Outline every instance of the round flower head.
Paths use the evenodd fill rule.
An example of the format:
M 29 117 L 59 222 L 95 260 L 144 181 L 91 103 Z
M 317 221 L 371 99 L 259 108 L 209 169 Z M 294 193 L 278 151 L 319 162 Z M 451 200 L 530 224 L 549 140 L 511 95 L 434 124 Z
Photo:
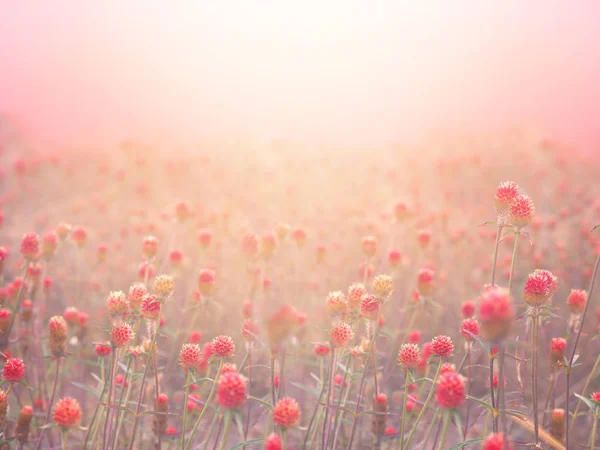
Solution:
M 186 220 L 190 217 L 192 213 L 190 207 L 187 202 L 183 201 L 179 202 L 178 202 L 175 208 L 176 217 L 180 222 L 184 222 Z
M 369 258 L 373 257 L 376 254 L 377 250 L 377 239 L 372 236 L 368 236 L 363 238 L 362 245 L 363 253 Z
M 154 279 L 154 291 L 156 295 L 160 298 L 167 298 L 173 293 L 174 289 L 174 281 L 172 277 L 168 275 L 160 275 Z
M 55 355 L 59 355 L 64 352 L 64 348 L 67 338 L 68 328 L 65 319 L 61 316 L 53 316 L 49 322 L 49 343 L 50 351 Z
M 362 283 L 357 283 L 351 285 L 348 289 L 348 296 L 347 294 L 348 305 L 351 309 L 355 309 L 359 307 L 362 297 L 367 293 L 365 288 Z
M 561 408 L 557 408 L 552 411 L 550 429 L 551 435 L 557 439 L 562 442 L 564 436 L 565 428 L 565 410 Z
M 283 449 L 283 445 L 281 439 L 277 434 L 273 433 L 272 433 L 266 438 L 265 443 L 264 450 L 281 450 Z
M 378 316 L 381 304 L 377 300 L 377 298 L 372 294 L 368 293 L 362 297 L 360 305 L 361 314 L 366 318 L 372 320 L 376 320 Z
M 417 239 L 419 244 L 422 248 L 428 247 L 427 246 L 431 239 L 431 231 L 428 229 L 422 229 L 418 231 Z
M 535 210 L 533 202 L 529 196 L 520 194 L 513 199 L 510 206 L 509 223 L 519 229 L 522 229 L 530 223 L 533 217 Z
M 109 355 L 112 351 L 110 344 L 108 341 L 103 342 L 105 343 L 100 343 L 96 345 L 95 350 L 96 354 L 101 357 Z
M 109 293 L 107 300 L 107 305 L 108 311 L 110 316 L 114 318 L 120 317 L 124 317 L 128 313 L 129 309 L 129 302 L 125 294 L 121 291 L 114 291 Z
M 555 365 L 562 361 L 565 355 L 566 347 L 567 347 L 567 343 L 566 339 L 562 338 L 553 338 L 551 341 L 550 356 L 550 360 L 551 364 Z
M 483 292 L 479 302 L 479 306 L 478 317 L 480 325 L 480 333 L 483 339 L 490 341 L 495 341 L 503 339 L 508 335 L 514 316 L 514 310 L 512 298 L 509 295 L 507 290 L 496 287 L 489 287 Z
M 585 305 L 587 301 L 587 292 L 584 290 L 579 290 L 573 289 L 570 293 L 567 300 L 567 304 L 569 309 L 571 313 L 575 314 L 579 314 L 583 312 Z
M 181 264 L 183 260 L 183 253 L 179 250 L 175 249 L 170 252 L 169 259 L 172 266 L 173 267 L 179 267 Z
M 329 293 L 326 300 L 327 309 L 330 315 L 337 315 L 345 313 L 347 308 L 347 304 L 345 296 L 341 291 L 335 291 Z
M 463 404 L 466 398 L 464 380 L 462 376 L 454 371 L 448 371 L 441 375 L 436 386 L 436 401 L 443 409 L 452 409 L 457 408 Z
M 456 368 L 455 364 L 449 363 L 450 362 L 446 362 L 442 364 L 440 368 L 440 374 L 443 374 L 449 372 L 456 372 Z
M 503 433 L 499 432 L 500 433 L 495 433 L 491 434 L 484 440 L 482 450 L 504 450 L 505 448 L 505 441 Z M 509 442 L 505 449 L 508 450 L 514 450 L 514 448 Z
M 79 310 L 75 307 L 68 307 L 63 314 L 63 316 L 68 324 L 75 326 L 80 324 L 80 314 Z
M 407 338 L 409 342 L 410 343 L 417 344 L 419 343 L 421 339 L 421 335 L 420 331 L 416 330 L 415 330 L 408 332 Z
M 527 304 L 531 306 L 539 306 L 548 302 L 552 295 L 556 292 L 557 286 L 556 278 L 550 271 L 538 269 L 531 273 L 528 277 L 524 287 L 524 298 Z
M 330 337 L 332 344 L 336 347 L 345 347 L 354 336 L 354 334 L 350 326 L 346 323 L 342 323 L 332 328 L 330 332 Z
M 452 356 L 454 350 L 454 346 L 450 337 L 443 335 L 438 335 L 431 341 L 433 354 L 434 354 L 443 358 L 447 358 Z
M 113 327 L 111 331 L 111 336 L 112 342 L 115 347 L 120 348 L 125 346 L 129 344 L 133 338 L 135 333 L 130 325 L 126 323 L 121 323 Z
M 426 297 L 432 295 L 434 286 L 434 282 L 435 272 L 434 270 L 428 268 L 424 268 L 419 271 L 418 276 L 418 281 L 417 288 L 418 286 L 418 291 L 421 295 Z
M 292 240 L 294 240 L 298 246 L 303 246 L 306 240 L 306 232 L 301 228 L 297 228 L 292 231 L 291 236 Z
M 392 278 L 388 275 L 377 275 L 372 282 L 372 287 L 373 291 L 377 297 L 382 298 L 386 298 L 392 293 L 393 287 L 393 283 Z
M 23 235 L 21 246 L 21 253 L 24 258 L 28 260 L 36 259 L 39 251 L 39 236 L 35 233 L 30 232 Z
M 479 336 L 479 324 L 476 319 L 472 318 L 468 318 L 463 320 L 461 327 L 461 333 L 467 341 L 472 341 L 474 336 Z
M 15 431 L 16 436 L 20 443 L 24 443 L 27 441 L 30 429 L 30 425 L 33 417 L 33 409 L 30 405 L 25 405 L 21 408 Z
M 254 319 L 248 318 L 250 319 L 245 320 L 242 327 L 242 333 L 244 337 L 247 341 L 251 342 L 255 340 L 259 333 L 259 328 L 257 323 Z
M 56 231 L 57 236 L 62 240 L 66 239 L 71 231 L 72 228 L 70 224 L 63 222 L 57 226 L 55 231 Z
M 146 236 L 143 240 L 143 253 L 147 258 L 151 258 L 155 256 L 157 254 L 158 250 L 158 239 L 154 236 Z
M 224 363 L 222 366 L 221 370 L 221 374 L 225 374 L 231 372 L 237 372 L 237 368 L 236 364 L 232 363 Z
M 505 181 L 501 182 L 496 191 L 494 197 L 494 206 L 498 217 L 503 217 L 507 214 L 510 209 L 512 202 L 519 194 L 519 188 L 517 184 L 511 181 Z
M 215 271 L 211 269 L 203 269 L 200 273 L 198 278 L 199 286 L 201 293 L 208 295 L 212 292 L 215 282 Z
M 146 282 L 147 279 L 150 279 L 154 277 L 155 273 L 155 269 L 154 265 L 147 262 L 148 261 L 145 261 L 141 262 L 138 268 L 138 276 L 140 280 Z
M 155 295 L 146 294 L 143 298 L 142 302 L 141 307 L 142 316 L 147 319 L 152 320 L 157 320 L 161 309 L 161 304 Z
M 204 229 L 200 231 L 198 239 L 199 242 L 201 247 L 205 248 L 209 246 L 212 238 L 213 232 L 209 229 Z
M 595 392 L 593 393 L 592 393 L 590 398 L 595 402 L 598 403 L 600 403 L 600 392 Z
M 397 221 L 400 222 L 404 220 L 408 215 L 408 207 L 406 203 L 404 202 L 399 202 L 395 205 L 394 210 L 394 215 Z
M 25 366 L 22 360 L 17 358 L 9 358 L 6 362 L 3 371 L 3 375 L 5 380 L 13 382 L 22 380 L 25 375 Z
M 257 234 L 250 233 L 243 236 L 241 243 L 241 247 L 243 255 L 248 259 L 254 259 L 258 256 L 259 248 L 259 238 Z
M 69 397 L 64 397 L 57 402 L 54 408 L 53 419 L 56 424 L 64 428 L 71 428 L 79 426 L 82 414 L 80 406 L 76 399 Z
M 10 325 L 12 314 L 11 310 L 2 308 L 4 309 L 0 309 L 0 333 L 4 334 L 5 333 L 6 333 Z
M 231 337 L 223 335 L 214 338 L 212 342 L 212 347 L 215 354 L 222 357 L 231 357 L 235 350 L 235 346 Z
M 201 361 L 202 357 L 202 350 L 199 345 L 195 344 L 187 343 L 182 346 L 179 357 L 179 364 L 186 369 L 193 369 L 198 366 Z
M 399 365 L 405 369 L 411 369 L 416 367 L 421 357 L 420 352 L 419 345 L 412 343 L 402 344 L 398 357 L 398 361 Z
M 476 307 L 474 302 L 470 300 L 465 300 L 461 306 L 461 310 L 463 318 L 468 318 L 473 317 L 475 313 Z
M 50 259 L 54 254 L 56 250 L 58 243 L 58 237 L 56 233 L 52 231 L 50 231 L 43 236 L 42 243 L 42 253 L 46 259 Z
M 142 284 L 135 284 L 130 287 L 129 292 L 129 301 L 130 305 L 134 310 L 139 311 L 141 307 L 143 298 L 147 293 L 146 287 Z
M 238 408 L 243 404 L 246 398 L 246 383 L 242 375 L 236 372 L 229 372 L 222 375 L 219 379 L 217 389 L 217 400 L 220 406 L 227 409 Z
M 330 349 L 328 345 L 322 344 L 316 344 L 314 348 L 314 351 L 315 355 L 320 356 L 320 357 L 328 355 L 330 353 Z
M 275 423 L 283 428 L 290 428 L 299 424 L 301 412 L 298 403 L 293 398 L 285 397 L 278 401 L 273 411 L 273 420 Z
M 400 251 L 394 249 L 389 252 L 388 257 L 388 263 L 389 263 L 391 267 L 395 268 L 399 266 L 401 264 L 402 260 L 402 255 Z

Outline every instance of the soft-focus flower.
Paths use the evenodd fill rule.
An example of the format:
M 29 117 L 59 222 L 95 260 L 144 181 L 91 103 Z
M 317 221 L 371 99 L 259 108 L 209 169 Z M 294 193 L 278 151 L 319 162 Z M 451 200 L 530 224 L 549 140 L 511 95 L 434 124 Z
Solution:
M 393 282 L 392 278 L 388 275 L 377 275 L 372 282 L 372 287 L 373 291 L 377 297 L 382 298 L 386 298 L 392 293 L 393 287 Z
M 25 366 L 22 360 L 17 358 L 9 358 L 6 362 L 3 371 L 3 376 L 5 380 L 13 382 L 22 380 L 25 375 Z
M 258 324 L 255 320 L 250 318 L 250 319 L 245 320 L 242 326 L 242 334 L 247 341 L 251 342 L 255 340 L 259 333 L 259 329 Z
M 73 229 L 71 233 L 71 237 L 76 244 L 80 247 L 84 246 L 87 240 L 87 232 L 84 227 L 78 226 Z
M 21 244 L 21 253 L 24 258 L 28 260 L 36 259 L 39 251 L 39 236 L 35 233 L 29 232 L 31 233 L 24 233 Z
M 431 342 L 432 347 L 431 348 L 434 354 L 443 358 L 447 358 L 453 355 L 454 350 L 454 346 L 450 337 L 443 335 L 437 335 Z
M 314 348 L 314 351 L 315 355 L 320 356 L 320 357 L 328 355 L 330 353 L 330 349 L 328 345 L 322 344 L 316 344 Z
M 330 315 L 337 315 L 342 314 L 346 312 L 347 306 L 347 302 L 344 294 L 340 291 L 334 291 L 329 293 L 327 297 L 326 302 L 327 309 Z
M 584 290 L 572 289 L 567 299 L 567 305 L 570 312 L 574 314 L 578 314 L 582 313 L 585 307 L 587 300 L 587 292 Z
M 478 319 L 480 324 L 480 333 L 483 339 L 490 341 L 494 341 L 504 339 L 508 334 L 512 323 L 514 319 L 514 310 L 512 298 L 509 295 L 507 290 L 495 287 L 488 287 L 482 294 L 479 303 Z
M 96 354 L 101 357 L 109 355 L 112 351 L 110 344 L 108 341 L 106 341 L 103 343 L 96 344 L 95 349 Z
M 368 236 L 363 238 L 362 245 L 363 253 L 369 258 L 373 257 L 376 254 L 377 250 L 377 239 L 372 236 Z
M 131 325 L 125 323 L 121 323 L 112 327 L 111 334 L 111 338 L 112 342 L 115 347 L 120 348 L 125 346 L 129 344 L 133 338 L 135 334 Z
M 123 317 L 128 313 L 129 309 L 129 302 L 125 294 L 121 291 L 114 291 L 109 293 L 107 300 L 107 306 L 109 315 L 114 318 Z
M 141 311 L 143 317 L 149 320 L 157 320 L 162 306 L 158 300 L 156 295 L 147 294 L 142 298 Z
M 201 360 L 202 356 L 202 350 L 199 345 L 190 343 L 185 343 L 182 347 L 180 351 L 179 360 L 179 364 L 186 369 L 193 369 L 197 367 Z
M 64 349 L 67 338 L 68 328 L 65 319 L 61 316 L 53 316 L 49 322 L 49 347 L 51 352 L 55 355 L 60 355 L 64 353 Z
M 430 296 L 433 292 L 434 284 L 435 271 L 428 268 L 424 268 L 419 271 L 418 276 L 418 290 L 420 294 L 426 297 Z
M 220 406 L 227 409 L 238 408 L 243 404 L 246 398 L 246 383 L 242 375 L 236 372 L 229 372 L 222 375 L 219 379 L 217 389 L 217 400 Z
M 54 408 L 53 419 L 56 424 L 64 428 L 71 428 L 79 426 L 81 422 L 82 412 L 79 404 L 77 400 L 71 397 L 64 397 L 57 402 Z
M 505 450 L 505 441 L 503 433 L 499 432 L 491 434 L 484 440 L 482 450 Z M 509 442 L 506 447 L 506 450 L 514 450 L 514 448 Z
M 345 347 L 354 336 L 354 334 L 350 326 L 346 323 L 342 323 L 332 328 L 330 332 L 330 337 L 331 341 L 335 347 Z
M 214 338 L 212 342 L 212 348 L 215 354 L 222 357 L 231 357 L 235 350 L 235 346 L 231 337 L 223 335 Z
M 556 292 L 557 286 L 556 278 L 550 271 L 537 269 L 529 275 L 525 283 L 523 295 L 526 303 L 532 306 L 539 306 L 547 303 L 552 296 Z
M 148 258 L 153 258 L 157 254 L 158 250 L 158 239 L 154 236 L 149 235 L 144 237 L 142 247 L 143 254 Z
M 301 414 L 299 406 L 295 399 L 284 397 L 277 402 L 273 411 L 273 421 L 278 425 L 284 428 L 290 428 L 295 426 L 299 423 Z
M 509 223 L 519 229 L 523 228 L 529 224 L 533 217 L 535 210 L 533 202 L 527 195 L 519 194 L 513 200 L 510 206 Z
M 509 210 L 513 200 L 519 195 L 519 188 L 517 184 L 511 181 L 505 181 L 500 183 L 500 184 L 496 190 L 494 197 L 494 206 L 498 217 L 506 216 Z
M 266 438 L 265 443 L 264 450 L 281 450 L 283 449 L 283 445 L 281 439 L 277 434 L 273 433 L 272 433 Z
M 135 311 L 139 311 L 141 307 L 143 298 L 147 293 L 146 287 L 142 284 L 135 284 L 130 287 L 129 292 L 129 301 L 130 305 Z
M 476 319 L 471 318 L 467 318 L 463 320 L 461 327 L 461 333 L 467 341 L 472 341 L 474 336 L 479 336 L 479 324 Z
M 463 318 L 469 318 L 474 316 L 476 308 L 475 302 L 471 300 L 465 300 L 461 306 L 461 310 Z
M 360 308 L 361 314 L 366 318 L 372 320 L 376 320 L 378 316 L 381 305 L 374 294 L 367 293 L 361 298 Z
M 555 365 L 562 361 L 564 358 L 567 345 L 566 339 L 558 337 L 560 338 L 554 338 L 551 340 L 550 359 L 551 364 Z
M 199 288 L 201 292 L 206 295 L 211 295 L 215 282 L 215 271 L 211 269 L 204 269 L 201 270 L 198 278 Z
M 355 309 L 359 307 L 362 298 L 366 293 L 366 289 L 362 283 L 357 283 L 351 285 L 348 289 L 348 293 L 347 297 L 348 305 L 351 309 Z
M 169 297 L 173 293 L 174 289 L 174 279 L 170 275 L 166 275 L 162 274 L 155 278 L 154 283 L 154 291 L 157 296 L 162 299 Z
M 448 371 L 440 376 L 436 386 L 436 400 L 440 407 L 447 409 L 453 409 L 458 407 L 463 404 L 466 398 L 464 380 L 461 375 L 453 371 Z
M 402 344 L 398 357 L 398 362 L 400 366 L 406 369 L 411 369 L 416 367 L 421 357 L 420 352 L 419 345 L 412 343 Z

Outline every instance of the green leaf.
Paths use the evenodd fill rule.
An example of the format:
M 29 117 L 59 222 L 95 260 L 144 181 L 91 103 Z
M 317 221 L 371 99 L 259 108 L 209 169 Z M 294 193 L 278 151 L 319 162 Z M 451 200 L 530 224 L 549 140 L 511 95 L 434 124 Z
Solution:
M 264 400 L 251 396 L 247 396 L 247 399 L 256 401 L 266 406 L 271 410 L 274 409 L 274 406 L 270 403 Z
M 459 412 L 456 410 L 452 410 L 451 413 L 459 435 L 463 440 L 465 437 L 463 434 L 463 428 L 461 418 Z
M 86 385 L 77 382 L 71 381 L 71 384 L 82 389 L 91 394 L 98 399 L 100 398 L 100 393 Z
M 465 396 L 469 399 L 473 400 L 478 403 L 485 407 L 489 410 L 493 412 L 494 411 L 494 407 L 490 404 L 486 402 L 471 396 L 467 396 L 469 395 Z
M 307 387 L 300 383 L 297 383 L 292 381 L 290 384 L 308 393 L 312 396 L 316 398 L 320 397 L 319 396 L 319 393 L 316 391 Z
M 41 429 L 46 429 L 51 428 L 58 427 L 58 425 L 53 423 L 49 423 L 49 424 L 44 425 L 38 428 Z
M 479 443 L 483 441 L 482 437 L 478 439 L 472 439 L 467 441 L 463 441 L 463 442 L 456 445 L 450 448 L 449 450 L 459 450 L 463 448 L 468 445 L 471 445 Z
M 237 450 L 245 448 L 247 446 L 255 444 L 260 444 L 258 443 L 264 442 L 264 439 L 253 439 L 255 440 L 251 440 L 243 442 L 231 448 L 230 450 Z
M 597 404 L 592 400 L 588 398 L 586 398 L 578 394 L 574 394 L 575 396 L 581 400 L 589 407 L 592 412 L 595 412 L 598 407 L 598 404 Z

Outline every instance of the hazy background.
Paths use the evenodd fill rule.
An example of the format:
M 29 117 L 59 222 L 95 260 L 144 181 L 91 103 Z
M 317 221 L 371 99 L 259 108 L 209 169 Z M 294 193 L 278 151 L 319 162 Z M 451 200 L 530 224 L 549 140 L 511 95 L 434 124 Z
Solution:
M 239 136 L 257 139 L 277 138 L 317 143 L 371 145 L 413 139 L 434 129 L 475 132 L 522 126 L 546 131 L 568 143 L 587 149 L 600 148 L 600 1 L 502 1 L 364 1 L 218 1 L 51 1 L 37 2 L 0 0 L 0 110 L 16 114 L 30 132 L 53 144 L 80 142 L 106 144 L 131 136 L 189 145 L 202 139 Z

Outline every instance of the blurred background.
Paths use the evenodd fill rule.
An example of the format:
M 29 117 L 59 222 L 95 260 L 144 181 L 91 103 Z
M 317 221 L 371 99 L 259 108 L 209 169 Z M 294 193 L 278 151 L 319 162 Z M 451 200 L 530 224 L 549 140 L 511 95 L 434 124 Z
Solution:
M 46 145 L 112 144 L 126 137 L 141 137 L 152 142 L 192 148 L 202 141 L 242 139 L 256 141 L 276 139 L 322 145 L 344 146 L 383 145 L 391 142 L 412 143 L 432 134 L 497 132 L 517 127 L 548 135 L 587 152 L 600 147 L 600 86 L 597 81 L 600 70 L 600 2 L 517 1 L 489 2 L 465 1 L 301 1 L 208 2 L 194 1 L 13 2 L 0 0 L 0 109 Z

